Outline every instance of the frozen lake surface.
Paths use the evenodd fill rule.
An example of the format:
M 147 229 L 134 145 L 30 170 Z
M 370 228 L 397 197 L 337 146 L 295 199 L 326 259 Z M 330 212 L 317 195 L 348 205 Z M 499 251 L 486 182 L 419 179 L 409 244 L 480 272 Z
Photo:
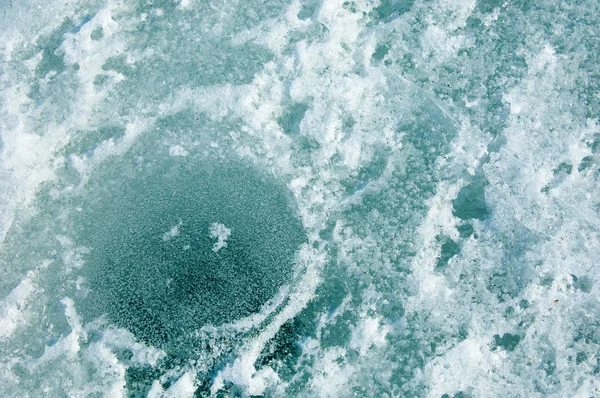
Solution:
M 540 0 L 294 0 L 1 0 L 0 13 L 0 397 L 253 397 L 600 397 L 600 2 Z

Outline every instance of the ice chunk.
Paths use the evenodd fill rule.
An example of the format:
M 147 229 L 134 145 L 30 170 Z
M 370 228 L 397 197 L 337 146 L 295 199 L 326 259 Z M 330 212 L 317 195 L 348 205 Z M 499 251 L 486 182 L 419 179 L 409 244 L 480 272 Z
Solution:
M 224 224 L 218 223 L 212 223 L 209 229 L 210 237 L 214 239 L 219 239 L 214 245 L 212 249 L 214 252 L 218 252 L 222 248 L 227 246 L 227 239 L 231 233 L 231 229 L 227 228 Z

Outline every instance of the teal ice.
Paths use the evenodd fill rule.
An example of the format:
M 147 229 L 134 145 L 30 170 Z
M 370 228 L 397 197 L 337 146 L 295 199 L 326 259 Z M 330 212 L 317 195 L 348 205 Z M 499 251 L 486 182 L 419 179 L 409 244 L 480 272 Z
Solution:
M 600 397 L 600 4 L 597 0 L 79 0 L 1 0 L 0 7 L 0 397 Z

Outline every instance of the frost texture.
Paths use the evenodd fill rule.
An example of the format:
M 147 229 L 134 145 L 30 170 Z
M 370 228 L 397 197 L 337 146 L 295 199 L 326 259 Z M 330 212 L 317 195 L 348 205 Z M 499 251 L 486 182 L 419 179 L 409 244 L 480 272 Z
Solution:
M 231 229 L 228 228 L 224 225 L 220 223 L 212 223 L 209 229 L 210 237 L 217 240 L 212 249 L 214 252 L 218 252 L 222 248 L 227 247 L 227 239 L 231 233 Z
M 0 9 L 0 310 L 0 383 L 2 396 L 61 395 L 344 397 L 599 396 L 600 131 L 600 2 L 592 1 L 413 0 L 81 1 L 48 0 L 41 4 L 14 0 Z

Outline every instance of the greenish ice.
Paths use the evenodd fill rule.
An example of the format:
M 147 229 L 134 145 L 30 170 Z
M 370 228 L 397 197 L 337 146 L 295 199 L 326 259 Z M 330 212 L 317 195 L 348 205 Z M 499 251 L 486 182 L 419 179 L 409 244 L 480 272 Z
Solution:
M 379 398 L 600 397 L 600 1 L 594 0 L 45 0 L 0 0 L 0 397 L 375 397 Z

